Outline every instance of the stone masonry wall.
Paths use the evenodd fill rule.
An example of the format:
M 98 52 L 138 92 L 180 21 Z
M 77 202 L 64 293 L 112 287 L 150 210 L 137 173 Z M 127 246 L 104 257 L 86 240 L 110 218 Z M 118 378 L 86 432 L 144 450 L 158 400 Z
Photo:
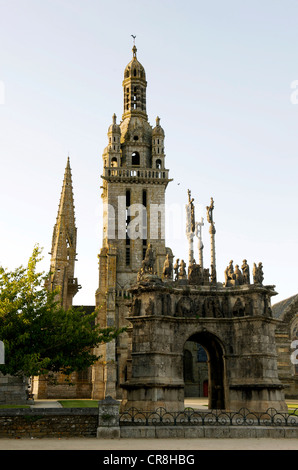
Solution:
M 99 408 L 45 409 L 0 409 L 0 438 L 20 439 L 25 438 L 95 438 L 102 439 L 137 438 L 141 439 L 152 438 L 279 438 L 298 438 L 298 426 L 270 425 L 266 426 L 244 425 L 240 426 L 236 425 L 230 426 L 226 424 L 221 426 L 215 425 L 211 426 L 163 425 L 140 426 L 122 425 L 119 422 L 118 406 L 108 400 L 100 403 Z
M 27 402 L 26 386 L 27 384 L 24 378 L 14 376 L 4 375 L 0 373 L 0 391 L 1 389 L 0 398 L 0 404 L 16 404 L 14 403 L 22 404 L 26 404 Z
M 0 438 L 26 438 L 30 437 L 41 438 L 49 437 L 53 438 L 62 437 L 96 437 L 98 422 L 98 408 L 83 409 L 0 409 Z

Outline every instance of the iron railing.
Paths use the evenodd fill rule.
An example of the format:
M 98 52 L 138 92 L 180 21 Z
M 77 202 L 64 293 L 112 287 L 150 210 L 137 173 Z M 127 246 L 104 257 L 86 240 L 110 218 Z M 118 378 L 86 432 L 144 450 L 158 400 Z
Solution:
M 200 410 L 191 408 L 187 408 L 183 411 L 179 412 L 170 412 L 163 408 L 159 408 L 154 411 L 140 411 L 135 408 L 131 408 L 120 413 L 120 426 L 226 426 L 298 426 L 298 408 L 289 410 L 288 412 L 282 412 L 270 407 L 266 412 L 253 412 L 243 407 L 238 411 L 210 410 Z

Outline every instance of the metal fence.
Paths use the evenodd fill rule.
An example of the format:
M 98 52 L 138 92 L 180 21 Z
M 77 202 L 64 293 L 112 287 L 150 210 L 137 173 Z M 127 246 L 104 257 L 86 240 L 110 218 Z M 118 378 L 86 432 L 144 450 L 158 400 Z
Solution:
M 120 426 L 234 426 L 292 426 L 290 427 L 298 426 L 298 408 L 289 410 L 288 412 L 281 412 L 273 408 L 269 408 L 266 412 L 253 412 L 243 408 L 236 412 L 220 410 L 199 410 L 191 408 L 187 408 L 183 411 L 179 412 L 170 412 L 163 408 L 159 408 L 154 411 L 142 411 L 132 408 L 125 411 L 120 414 Z

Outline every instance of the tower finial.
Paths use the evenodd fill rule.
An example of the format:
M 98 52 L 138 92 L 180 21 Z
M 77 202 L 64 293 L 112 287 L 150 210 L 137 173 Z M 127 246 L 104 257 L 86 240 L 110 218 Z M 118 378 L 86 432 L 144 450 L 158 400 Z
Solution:
M 133 58 L 137 59 L 136 58 L 136 55 L 137 49 L 135 45 L 135 43 L 136 35 L 131 35 L 133 39 L 134 45 L 132 50 L 133 52 Z

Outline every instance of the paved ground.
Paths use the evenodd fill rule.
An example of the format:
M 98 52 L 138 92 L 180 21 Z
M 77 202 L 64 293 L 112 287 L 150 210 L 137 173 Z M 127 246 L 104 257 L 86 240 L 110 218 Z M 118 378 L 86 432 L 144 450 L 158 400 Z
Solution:
M 0 450 L 98 450 L 104 451 L 111 450 L 124 450 L 128 451 L 141 450 L 173 450 L 177 451 L 212 450 L 298 450 L 298 439 L 189 439 L 132 439 L 100 440 L 95 438 L 67 439 L 44 438 L 42 439 L 0 439 Z M 186 399 L 184 405 L 196 408 L 207 408 L 207 399 Z M 56 400 L 36 400 L 33 408 L 57 407 L 61 406 Z M 290 403 L 296 403 L 298 408 L 298 401 Z
M 0 439 L 0 450 L 90 450 L 123 450 L 127 451 L 146 450 L 173 450 L 177 452 L 181 450 L 188 451 L 203 450 L 207 451 L 218 450 L 298 450 L 298 444 L 297 439 L 144 439 L 132 439 L 100 440 L 95 438 L 85 439 L 56 439 Z

